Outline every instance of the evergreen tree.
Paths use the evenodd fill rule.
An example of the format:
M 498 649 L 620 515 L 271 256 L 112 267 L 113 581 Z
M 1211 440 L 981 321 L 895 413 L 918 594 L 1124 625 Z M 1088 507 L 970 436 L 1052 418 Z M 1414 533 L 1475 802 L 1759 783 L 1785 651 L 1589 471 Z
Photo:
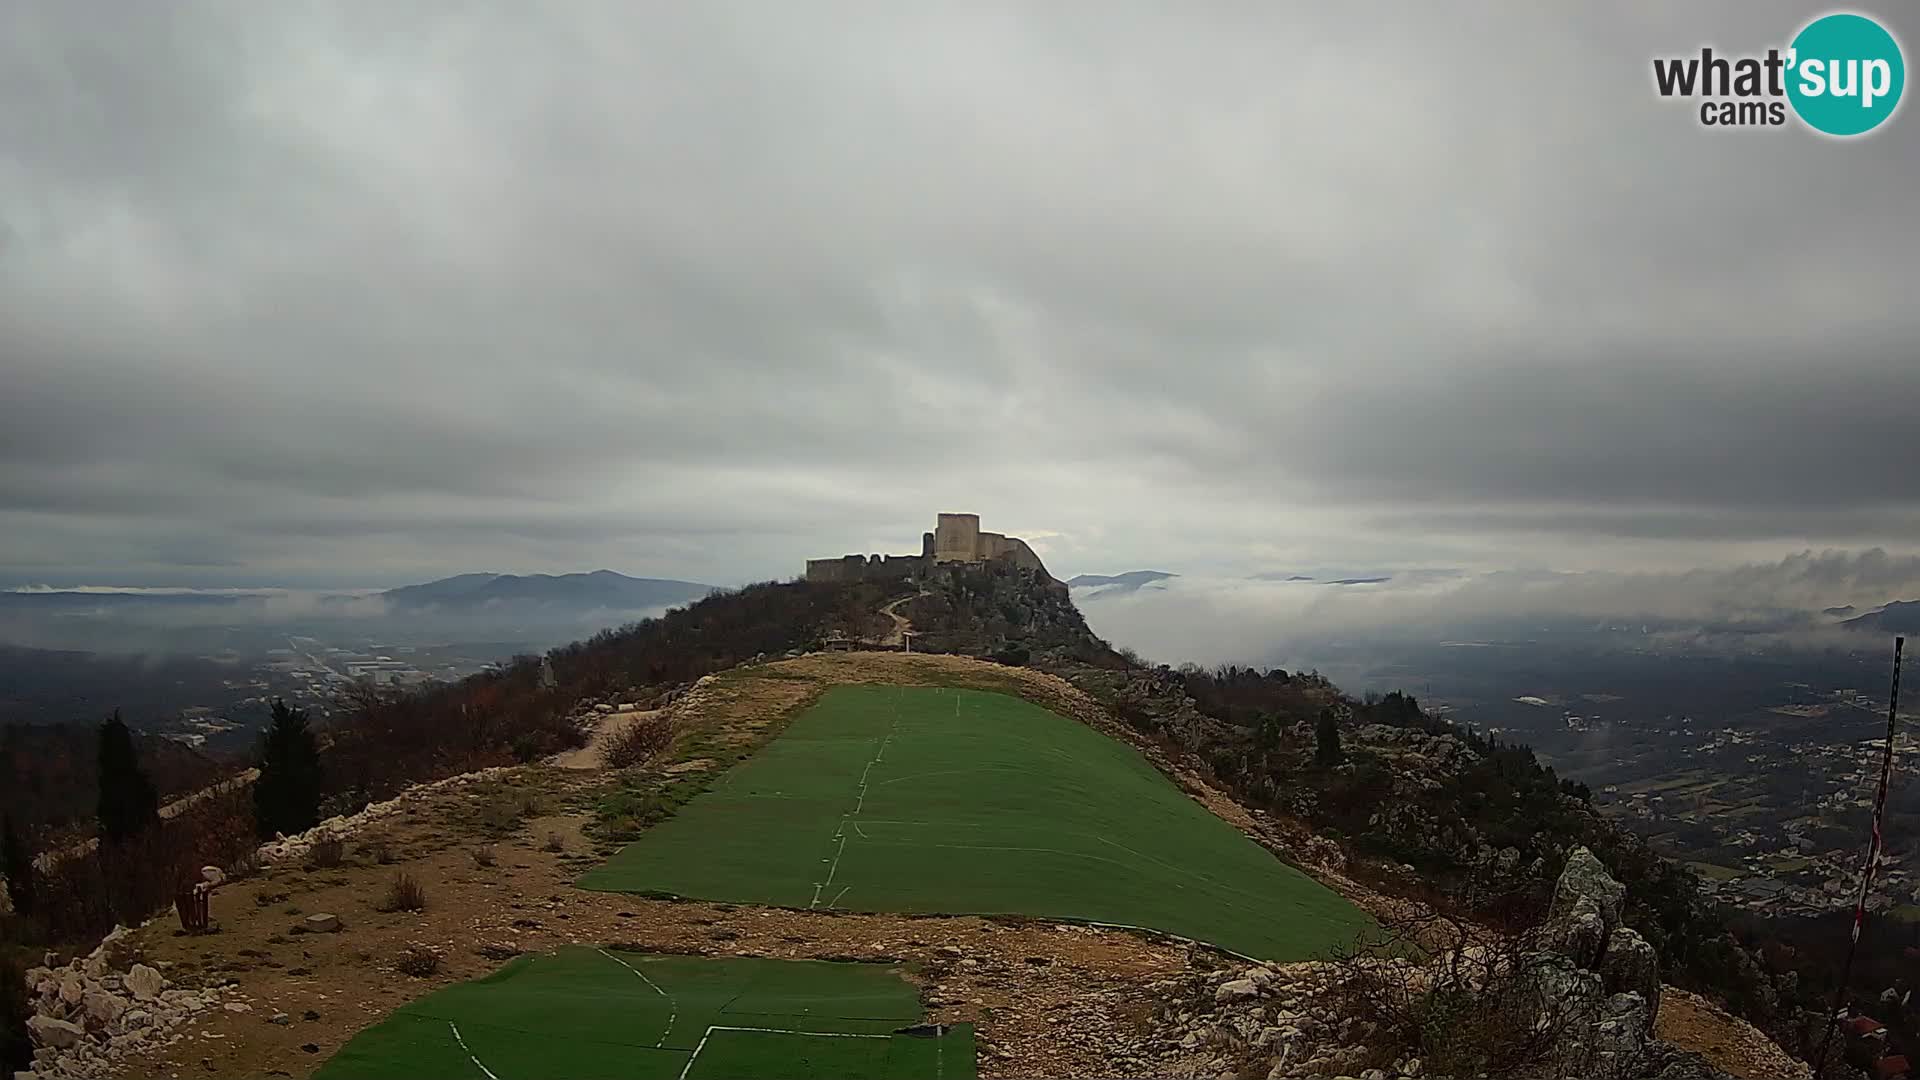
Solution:
M 5 1069 L 10 1076 L 33 1068 L 34 1045 L 27 1022 L 34 1012 L 26 982 L 24 964 L 15 950 L 9 948 L 0 953 L 0 1069 Z
M 7 881 L 7 890 L 15 912 L 22 915 L 32 915 L 35 904 L 33 856 L 28 849 L 9 814 L 4 817 L 4 840 L 0 844 L 0 858 Z
M 262 838 L 302 832 L 318 824 L 322 781 L 322 772 L 317 743 L 305 711 L 276 700 L 272 706 L 272 724 L 264 736 L 259 764 L 260 774 L 253 788 L 257 832 Z
M 1317 763 L 1323 766 L 1334 766 L 1344 761 L 1344 753 L 1340 739 L 1337 714 L 1333 708 L 1327 707 L 1322 710 L 1316 724 L 1316 745 L 1315 758 Z
M 101 835 L 106 842 L 118 843 L 158 822 L 158 794 L 150 779 L 140 766 L 130 731 L 116 711 L 100 728 L 98 759 L 98 817 Z

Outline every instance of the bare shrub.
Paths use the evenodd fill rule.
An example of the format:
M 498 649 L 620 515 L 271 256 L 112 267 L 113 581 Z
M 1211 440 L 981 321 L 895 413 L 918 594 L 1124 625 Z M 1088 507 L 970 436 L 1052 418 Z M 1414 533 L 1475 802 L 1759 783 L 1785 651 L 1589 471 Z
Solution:
M 1589 1003 L 1553 992 L 1553 961 L 1542 953 L 1537 933 L 1492 930 L 1425 908 L 1410 907 L 1398 915 L 1382 919 L 1380 933 L 1331 954 L 1328 987 L 1315 1006 L 1322 1020 L 1336 1029 L 1350 1022 L 1371 1028 L 1368 1045 L 1384 1063 L 1405 1055 L 1419 1056 L 1433 1072 L 1454 1075 L 1515 1075 L 1550 1066 L 1564 1070 L 1585 1060 L 1586 1034 L 1598 1020 Z
M 250 846 L 229 861 L 225 869 L 227 877 L 230 881 L 239 881 L 258 876 L 262 868 L 262 862 L 257 848 Z
M 543 847 L 544 851 L 556 853 L 564 851 L 565 846 L 563 837 L 557 832 L 549 832 Z
M 426 895 L 423 887 L 413 876 L 403 871 L 395 875 L 390 882 L 386 894 L 377 910 L 389 913 L 405 911 L 418 912 L 426 908 Z
M 604 743 L 601 752 L 602 761 L 608 768 L 623 769 L 643 764 L 671 746 L 675 732 L 671 722 L 662 718 L 632 722 Z
M 395 962 L 396 969 L 406 975 L 422 978 L 431 976 L 439 970 L 442 960 L 439 951 L 429 947 L 418 945 L 413 945 L 404 950 Z
M 484 869 L 493 867 L 497 861 L 492 845 L 482 845 L 471 850 L 470 855 L 475 869 Z
M 482 831 L 496 837 L 504 836 L 516 830 L 523 820 L 539 812 L 538 794 L 517 791 L 502 785 L 491 785 L 479 791 L 476 812 L 477 822 Z
M 341 867 L 345 858 L 345 843 L 338 835 L 328 834 L 316 839 L 309 849 L 305 864 L 308 869 L 331 869 Z
M 395 860 L 395 854 L 390 843 L 384 839 L 376 839 L 365 843 L 360 846 L 361 853 L 380 865 L 391 865 Z

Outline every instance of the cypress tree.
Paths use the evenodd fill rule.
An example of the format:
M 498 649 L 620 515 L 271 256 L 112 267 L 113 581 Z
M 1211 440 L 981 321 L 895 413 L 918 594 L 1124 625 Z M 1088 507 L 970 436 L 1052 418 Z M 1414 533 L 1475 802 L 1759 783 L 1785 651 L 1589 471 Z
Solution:
M 32 915 L 35 904 L 34 871 L 32 856 L 18 831 L 10 814 L 4 818 L 4 837 L 0 844 L 0 859 L 3 863 L 9 897 L 15 912 L 21 915 Z
M 264 737 L 259 764 L 260 774 L 253 788 L 257 832 L 262 838 L 302 832 L 318 824 L 322 776 L 318 747 L 305 711 L 276 700 L 272 707 L 272 723 Z
M 1336 766 L 1344 760 L 1344 753 L 1340 739 L 1337 713 L 1331 708 L 1323 708 L 1316 725 L 1316 762 L 1323 766 Z
M 140 766 L 129 730 L 116 709 L 112 716 L 101 725 L 98 756 L 98 817 L 101 836 L 107 843 L 118 843 L 138 833 L 158 821 L 158 795 L 150 779 Z

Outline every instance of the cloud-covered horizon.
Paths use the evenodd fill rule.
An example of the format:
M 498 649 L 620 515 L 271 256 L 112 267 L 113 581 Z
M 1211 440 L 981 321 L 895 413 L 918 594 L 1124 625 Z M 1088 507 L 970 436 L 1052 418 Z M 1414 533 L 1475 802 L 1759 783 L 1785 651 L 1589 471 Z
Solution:
M 1337 586 L 1328 582 L 1183 575 L 1134 592 L 1078 588 L 1074 596 L 1094 632 L 1158 662 L 1270 664 L 1304 655 L 1324 655 L 1328 643 L 1341 641 L 1435 642 L 1452 635 L 1493 632 L 1505 637 L 1533 632 L 1527 627 L 1581 619 L 1644 625 L 1667 645 L 1852 649 L 1878 643 L 1878 637 L 1840 628 L 1824 609 L 1851 606 L 1848 616 L 1864 614 L 1892 602 L 1920 599 L 1920 558 L 1875 550 L 1802 552 L 1772 562 L 1671 572 L 1613 572 L 1494 571 L 1483 573 L 1395 573 L 1377 585 Z
M 1712 133 L 1649 88 L 1653 55 L 1777 45 L 1813 12 L 1797 4 L 1618 5 L 1575 12 L 1513 5 L 1198 9 L 1127 3 L 971 6 L 560 3 L 490 7 L 429 1 L 400 5 L 0 6 L 0 584 L 389 586 L 470 570 L 620 572 L 727 584 L 796 574 L 807 556 L 914 549 L 936 510 L 978 511 L 985 527 L 1028 538 L 1060 576 L 1152 566 L 1223 576 L 1328 564 L 1627 572 L 1762 563 L 1796 550 L 1917 548 L 1920 307 L 1911 301 L 1920 123 L 1910 109 L 1874 137 L 1842 143 L 1794 131 Z M 1912 42 L 1920 28 L 1908 8 L 1873 5 Z

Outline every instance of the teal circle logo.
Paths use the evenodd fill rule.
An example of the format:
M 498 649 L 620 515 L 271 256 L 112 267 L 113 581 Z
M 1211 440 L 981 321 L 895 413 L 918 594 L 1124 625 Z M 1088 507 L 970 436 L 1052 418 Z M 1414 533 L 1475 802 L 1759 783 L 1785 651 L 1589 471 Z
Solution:
M 1897 40 L 1876 21 L 1853 13 L 1835 13 L 1818 18 L 1799 31 L 1790 44 L 1787 96 L 1802 121 L 1821 133 L 1843 137 L 1864 134 L 1887 120 L 1897 109 L 1904 87 L 1904 60 Z

